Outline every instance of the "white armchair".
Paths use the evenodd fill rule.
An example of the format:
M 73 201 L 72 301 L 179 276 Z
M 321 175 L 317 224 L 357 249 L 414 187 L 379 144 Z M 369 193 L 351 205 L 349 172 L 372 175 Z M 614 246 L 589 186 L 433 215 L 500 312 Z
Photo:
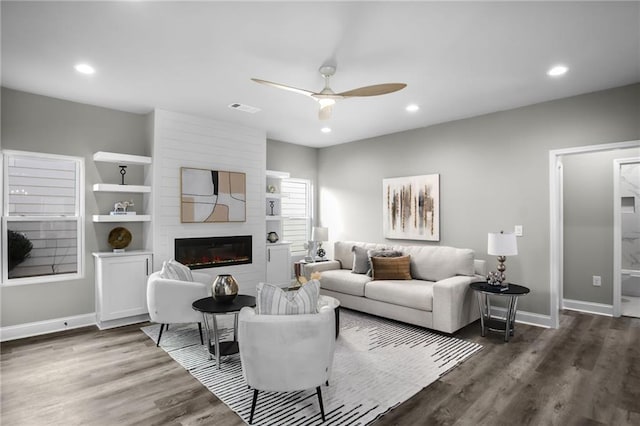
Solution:
M 325 420 L 321 389 L 321 385 L 329 382 L 335 348 L 335 312 L 330 306 L 323 306 L 318 314 L 284 315 L 257 315 L 254 309 L 245 307 L 239 313 L 238 341 L 243 373 L 247 383 L 254 391 L 249 423 L 252 423 L 259 391 L 288 392 L 316 388 L 322 419 Z
M 194 282 L 162 278 L 159 270 L 149 275 L 147 286 L 147 299 L 148 309 L 151 321 L 162 324 L 158 337 L 157 346 L 159 346 L 163 331 L 169 324 L 178 323 L 198 323 L 201 342 L 204 345 L 201 326 L 202 314 L 192 309 L 192 302 L 210 295 L 210 285 L 212 280 L 210 276 L 204 273 L 192 272 Z

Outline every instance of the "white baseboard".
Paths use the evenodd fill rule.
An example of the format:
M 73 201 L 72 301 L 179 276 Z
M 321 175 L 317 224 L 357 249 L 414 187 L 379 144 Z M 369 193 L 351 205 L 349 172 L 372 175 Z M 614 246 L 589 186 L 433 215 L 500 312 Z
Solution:
M 88 326 L 96 325 L 96 315 L 94 313 L 80 315 L 22 324 L 12 326 L 8 326 L 0 328 L 0 342 L 18 339 L 72 329 Z
M 132 324 L 145 322 L 150 320 L 149 314 L 142 314 L 140 315 L 112 320 L 106 321 L 98 321 L 97 325 L 100 330 L 102 330 L 119 327 Z
M 605 304 L 567 299 L 562 300 L 563 305 L 563 309 L 573 310 L 578 311 L 595 314 L 609 316 L 613 316 L 613 306 Z
M 523 311 L 518 310 L 516 313 L 516 323 L 520 323 L 535 326 L 547 328 L 552 328 L 552 323 L 551 316 L 534 313 Z M 507 309 L 493 306 L 491 308 L 491 315 L 500 318 L 505 318 Z

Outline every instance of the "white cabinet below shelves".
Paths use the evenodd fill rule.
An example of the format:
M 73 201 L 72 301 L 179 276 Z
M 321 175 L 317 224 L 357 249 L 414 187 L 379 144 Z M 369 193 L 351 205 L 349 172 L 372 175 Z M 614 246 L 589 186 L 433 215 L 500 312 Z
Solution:
M 290 243 L 281 243 L 271 244 L 267 243 L 266 252 L 267 261 L 266 274 L 266 281 L 267 283 L 282 287 L 290 287 L 292 279 L 290 247 Z
M 99 328 L 104 329 L 148 320 L 148 313 L 146 295 L 147 279 L 153 268 L 151 252 L 143 251 L 132 251 L 122 253 L 102 252 L 93 254 L 95 261 L 96 313 L 96 321 Z

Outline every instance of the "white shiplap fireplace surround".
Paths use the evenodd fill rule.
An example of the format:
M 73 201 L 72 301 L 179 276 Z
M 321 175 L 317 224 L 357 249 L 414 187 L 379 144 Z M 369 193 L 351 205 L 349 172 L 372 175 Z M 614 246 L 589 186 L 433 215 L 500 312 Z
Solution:
M 152 188 L 149 202 L 152 219 L 145 229 L 145 247 L 152 248 L 154 260 L 154 270 L 160 270 L 163 261 L 174 257 L 174 238 L 211 237 L 242 235 L 252 235 L 253 259 L 251 264 L 220 267 L 198 270 L 211 275 L 212 279 L 219 274 L 232 274 L 239 283 L 240 293 L 255 295 L 256 284 L 265 279 L 265 261 L 266 227 L 264 219 L 264 193 L 266 162 L 266 136 L 265 132 L 205 118 L 155 109 L 152 119 L 151 153 L 153 164 L 149 184 Z M 180 171 L 181 167 L 240 172 L 246 173 L 246 221 L 225 223 L 180 223 Z

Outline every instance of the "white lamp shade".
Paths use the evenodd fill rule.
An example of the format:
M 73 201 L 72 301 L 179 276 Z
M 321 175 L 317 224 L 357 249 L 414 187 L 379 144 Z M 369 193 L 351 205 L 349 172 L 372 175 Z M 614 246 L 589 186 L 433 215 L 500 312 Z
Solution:
M 512 256 L 518 254 L 517 247 L 517 242 L 516 237 L 514 233 L 509 233 L 498 232 L 494 233 L 488 233 L 488 255 L 507 256 Z
M 326 227 L 313 227 L 312 232 L 311 240 L 317 242 L 328 241 L 328 228 Z

